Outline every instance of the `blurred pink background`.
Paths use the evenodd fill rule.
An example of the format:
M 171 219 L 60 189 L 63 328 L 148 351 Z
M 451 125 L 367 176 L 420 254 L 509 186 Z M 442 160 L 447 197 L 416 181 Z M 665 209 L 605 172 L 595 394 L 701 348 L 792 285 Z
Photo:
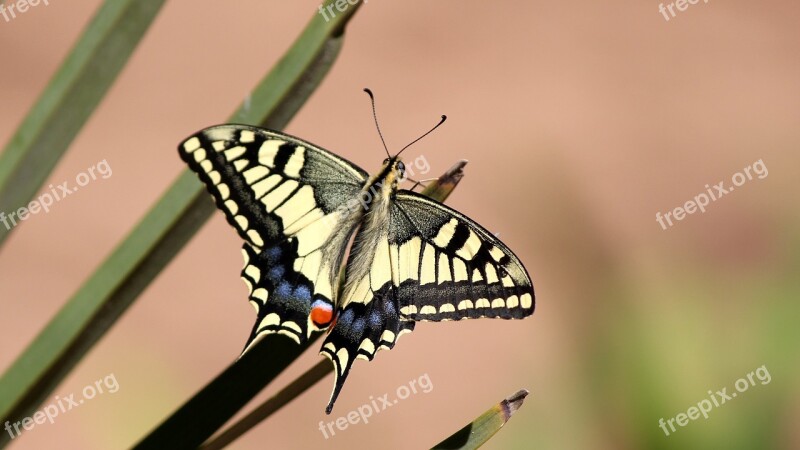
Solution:
M 286 129 L 373 172 L 384 158 L 363 87 L 375 90 L 382 128 L 391 149 L 398 150 L 448 114 L 448 123 L 408 151 L 406 158 L 425 156 L 435 177 L 461 157 L 469 160 L 465 178 L 447 203 L 499 234 L 527 266 L 536 287 L 537 309 L 532 318 L 513 322 L 486 320 L 422 325 L 371 363 L 357 363 L 331 417 L 323 414 L 333 380 L 330 376 L 234 444 L 231 448 L 428 448 L 519 388 L 532 391 L 523 407 L 485 448 L 639 448 L 643 446 L 733 442 L 744 418 L 770 410 L 774 448 L 800 448 L 798 370 L 796 318 L 798 251 L 798 153 L 800 109 L 800 5 L 796 2 L 713 1 L 694 5 L 667 23 L 655 2 L 371 1 L 363 6 L 349 25 L 343 51 L 324 83 Z M 0 371 L 4 371 L 185 168 L 175 149 L 179 141 L 198 129 L 223 122 L 290 45 L 317 10 L 318 2 L 169 1 L 111 90 L 47 182 L 59 184 L 105 158 L 114 172 L 23 223 L 0 252 Z M 120 387 L 18 438 L 13 448 L 124 448 L 132 445 L 237 357 L 256 317 L 240 280 L 240 241 L 217 213 L 54 393 L 63 397 L 113 372 Z M 51 0 L 0 26 L 3 81 L 0 85 L 0 142 L 6 143 L 101 2 Z M 764 363 L 774 380 L 666 439 L 654 421 L 636 423 L 642 407 L 658 417 L 670 417 Z M 663 231 L 654 216 L 672 209 L 761 158 L 770 172 Z M 325 440 L 318 427 L 427 373 L 432 388 Z M 267 398 L 323 357 L 310 350 L 258 398 Z M 665 403 L 642 406 L 636 393 L 643 383 Z

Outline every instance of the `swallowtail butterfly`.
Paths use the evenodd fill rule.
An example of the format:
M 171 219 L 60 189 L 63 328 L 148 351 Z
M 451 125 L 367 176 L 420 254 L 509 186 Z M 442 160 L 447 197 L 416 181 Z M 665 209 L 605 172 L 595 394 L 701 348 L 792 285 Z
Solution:
M 377 350 L 393 348 L 399 336 L 413 330 L 416 321 L 442 321 L 486 317 L 518 320 L 534 313 L 534 294 L 531 280 L 519 259 L 494 235 L 463 214 L 415 192 L 398 188 L 406 169 L 398 154 L 385 159 L 379 172 L 372 176 L 351 162 L 317 146 L 287 134 L 246 125 L 227 124 L 203 129 L 179 144 L 180 156 L 205 184 L 218 207 L 243 240 L 244 267 L 241 273 L 258 316 L 244 352 L 266 335 L 279 332 L 302 344 L 314 332 L 329 330 L 320 353 L 331 359 L 335 367 L 335 383 L 326 412 L 330 413 L 355 359 L 372 360 Z M 340 271 L 345 270 L 341 287 Z M 349 244 L 348 259 L 343 262 Z

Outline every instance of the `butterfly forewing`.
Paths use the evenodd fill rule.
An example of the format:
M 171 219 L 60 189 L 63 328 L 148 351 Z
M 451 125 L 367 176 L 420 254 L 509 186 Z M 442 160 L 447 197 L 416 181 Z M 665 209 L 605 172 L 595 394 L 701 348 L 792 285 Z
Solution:
M 534 309 L 534 292 L 529 276 L 518 258 L 498 239 L 471 219 L 442 204 L 410 191 L 399 191 L 393 204 L 388 234 L 392 264 L 401 316 L 407 320 L 424 321 L 458 320 L 467 318 L 494 317 L 508 319 L 520 319 L 532 314 Z
M 202 130 L 184 141 L 179 147 L 181 157 L 206 185 L 219 208 L 224 212 L 229 222 L 245 240 L 258 247 L 264 246 L 264 242 L 282 239 L 322 216 L 333 213 L 348 200 L 356 196 L 367 177 L 366 172 L 349 162 L 319 147 L 288 135 L 243 125 L 221 125 Z

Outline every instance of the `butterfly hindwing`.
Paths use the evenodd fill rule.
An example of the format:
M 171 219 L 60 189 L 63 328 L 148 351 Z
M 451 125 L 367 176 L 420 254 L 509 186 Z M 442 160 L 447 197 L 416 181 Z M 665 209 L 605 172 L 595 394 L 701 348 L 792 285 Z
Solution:
M 399 336 L 414 329 L 415 322 L 401 318 L 399 314 L 393 286 L 387 285 L 376 293 L 368 303 L 354 302 L 344 307 L 339 313 L 335 324 L 326 338 L 320 353 L 333 361 L 335 378 L 333 390 L 325 412 L 330 413 L 337 398 L 356 359 L 372 360 L 378 350 L 393 348 Z
M 245 261 L 242 276 L 250 291 L 249 298 L 259 315 L 246 349 L 258 338 L 269 333 L 283 333 L 302 343 L 312 331 L 326 328 L 333 318 L 336 286 L 340 266 L 350 236 L 356 224 L 348 222 L 342 204 L 356 196 L 367 177 L 365 172 L 351 163 L 323 149 L 288 135 L 243 125 L 222 125 L 205 129 L 186 139 L 179 147 L 180 155 L 200 177 L 229 222 L 246 242 L 243 251 Z
M 346 282 L 344 287 L 335 325 L 327 336 L 320 353 L 331 359 L 335 369 L 335 381 L 333 391 L 326 412 L 330 411 L 343 386 L 355 359 L 372 360 L 379 349 L 392 349 L 400 335 L 413 330 L 415 323 L 400 316 L 396 287 L 393 282 L 392 270 L 385 224 L 375 222 L 367 217 L 355 237 L 346 268 Z
M 388 237 L 392 264 L 396 273 L 397 297 L 402 318 L 417 321 L 436 321 L 486 317 L 520 319 L 532 314 L 534 309 L 534 293 L 530 278 L 520 261 L 502 242 L 474 221 L 447 206 L 411 191 L 399 191 L 392 206 Z

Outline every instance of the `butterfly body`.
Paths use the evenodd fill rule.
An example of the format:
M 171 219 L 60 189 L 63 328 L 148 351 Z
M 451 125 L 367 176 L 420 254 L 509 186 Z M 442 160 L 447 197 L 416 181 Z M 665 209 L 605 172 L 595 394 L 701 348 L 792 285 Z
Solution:
M 342 298 L 351 299 L 357 286 L 354 281 L 364 279 L 369 273 L 372 263 L 371 257 L 381 242 L 387 239 L 388 230 L 385 224 L 389 222 L 391 203 L 394 199 L 398 190 L 399 182 L 404 176 L 403 172 L 404 168 L 402 160 L 390 158 L 385 161 L 380 171 L 374 176 L 369 179 L 359 194 L 359 206 L 353 205 L 355 210 L 352 214 L 357 216 L 361 225 L 354 244 L 354 248 L 361 249 L 352 253 L 352 257 L 348 262 L 345 285 Z
M 350 162 L 312 144 L 286 134 L 243 125 L 222 125 L 205 129 L 186 139 L 179 147 L 180 155 L 204 182 L 219 208 L 245 241 L 243 249 L 245 264 L 241 274 L 258 317 L 244 352 L 264 336 L 273 333 L 285 334 L 301 344 L 315 331 L 329 331 L 320 353 L 330 358 L 335 366 L 336 380 L 327 411 L 330 412 L 355 359 L 371 360 L 379 349 L 392 349 L 400 335 L 412 331 L 416 321 L 437 321 L 484 317 L 518 319 L 533 314 L 534 298 L 531 280 L 518 258 L 492 234 L 467 217 L 431 199 L 399 187 L 405 175 L 405 166 L 398 156 L 387 158 L 378 172 L 371 176 Z

